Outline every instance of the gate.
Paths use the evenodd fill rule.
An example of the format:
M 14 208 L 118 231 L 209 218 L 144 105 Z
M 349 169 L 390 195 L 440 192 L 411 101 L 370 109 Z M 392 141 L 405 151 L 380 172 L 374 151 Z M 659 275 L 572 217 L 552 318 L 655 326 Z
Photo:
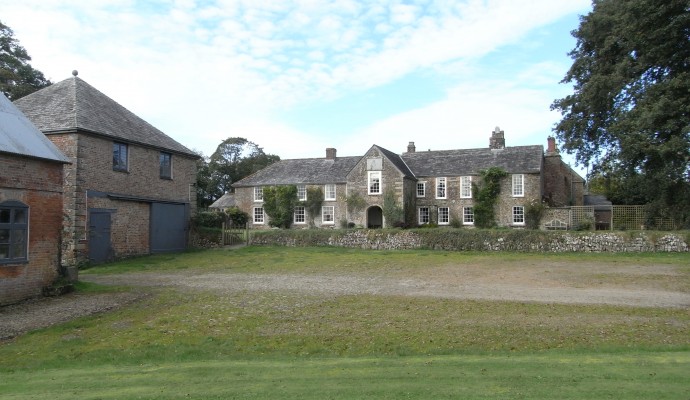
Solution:
M 222 229 L 222 239 L 223 245 L 229 246 L 236 245 L 249 245 L 249 232 L 246 224 L 244 225 L 234 225 L 229 223 L 223 222 Z

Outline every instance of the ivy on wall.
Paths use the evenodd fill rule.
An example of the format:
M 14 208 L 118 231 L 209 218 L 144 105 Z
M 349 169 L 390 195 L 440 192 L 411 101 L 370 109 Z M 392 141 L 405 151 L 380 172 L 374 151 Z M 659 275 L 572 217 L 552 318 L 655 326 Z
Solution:
M 270 217 L 269 224 L 274 227 L 288 228 L 292 225 L 295 206 L 298 204 L 297 189 L 296 185 L 286 185 L 282 186 L 265 187 L 263 193 L 263 206 L 265 213 Z
M 306 212 L 309 217 L 309 222 L 310 226 L 314 226 L 314 221 L 317 216 L 320 215 L 321 211 L 322 204 L 324 200 L 324 195 L 321 187 L 307 187 L 306 191 L 307 193 L 307 199 L 301 202 L 302 206 L 303 204 Z
M 476 227 L 483 228 L 490 228 L 496 226 L 495 211 L 495 205 L 501 190 L 500 181 L 509 174 L 500 167 L 492 167 L 479 173 L 482 177 L 480 185 L 473 184 L 473 193 L 475 194 L 474 215 L 474 222 Z
M 400 224 L 404 223 L 404 212 L 402 207 L 398 203 L 395 194 L 394 190 L 388 189 L 384 194 L 382 212 L 388 226 L 396 226 Z

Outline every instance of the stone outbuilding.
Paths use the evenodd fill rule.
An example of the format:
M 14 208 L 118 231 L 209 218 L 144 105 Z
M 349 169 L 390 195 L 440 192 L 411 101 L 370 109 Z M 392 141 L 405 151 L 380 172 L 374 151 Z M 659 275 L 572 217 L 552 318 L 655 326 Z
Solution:
M 40 295 L 43 289 L 52 285 L 60 273 L 60 241 L 63 213 L 63 167 L 70 161 L 0 92 L 0 305 L 9 304 Z
M 269 220 L 263 208 L 263 189 L 270 186 L 293 185 L 297 187 L 299 200 L 305 200 L 309 188 L 320 188 L 324 194 L 320 215 L 310 221 L 303 205 L 297 206 L 294 213 L 293 227 L 308 227 L 359 226 L 371 228 L 387 227 L 401 221 L 410 226 L 455 224 L 474 226 L 475 189 L 481 182 L 481 172 L 492 167 L 499 167 L 508 174 L 501 182 L 501 188 L 496 207 L 496 222 L 499 226 L 520 228 L 526 226 L 526 207 L 544 202 L 551 206 L 581 205 L 584 191 L 584 180 L 562 161 L 555 147 L 555 140 L 548 137 L 548 151 L 541 145 L 506 147 L 504 132 L 497 127 L 492 133 L 487 148 L 470 149 L 417 151 L 414 142 L 409 142 L 406 153 L 398 154 L 374 144 L 363 156 L 338 157 L 335 148 L 326 149 L 326 158 L 281 160 L 233 184 L 237 206 L 250 215 L 250 225 L 256 228 L 269 227 Z M 386 221 L 384 214 L 387 202 L 400 208 L 400 221 Z
M 61 254 L 62 264 L 67 266 L 99 262 L 130 256 L 184 250 L 189 242 L 189 219 L 196 208 L 196 162 L 199 156 L 78 77 L 75 70 L 72 77 L 16 100 L 15 105 L 71 160 L 64 170 L 64 222 Z

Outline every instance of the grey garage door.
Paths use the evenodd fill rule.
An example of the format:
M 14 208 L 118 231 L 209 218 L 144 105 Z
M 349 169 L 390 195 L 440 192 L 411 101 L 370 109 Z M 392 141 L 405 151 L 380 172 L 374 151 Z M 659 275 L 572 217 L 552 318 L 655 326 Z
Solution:
M 159 253 L 181 251 L 186 250 L 188 226 L 188 208 L 185 204 L 151 203 L 151 226 L 150 235 L 151 253 Z

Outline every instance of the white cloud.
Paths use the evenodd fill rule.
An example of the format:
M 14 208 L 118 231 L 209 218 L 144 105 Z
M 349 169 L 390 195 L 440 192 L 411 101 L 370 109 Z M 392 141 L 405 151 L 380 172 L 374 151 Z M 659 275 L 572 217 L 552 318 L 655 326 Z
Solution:
M 403 151 L 408 140 L 415 140 L 419 147 L 484 147 L 495 124 L 505 128 L 508 144 L 536 134 L 546 137 L 553 117 L 547 108 L 554 95 L 505 82 L 495 82 L 485 85 L 463 81 L 477 67 L 474 61 L 524 37 L 527 33 L 562 16 L 589 7 L 589 0 L 534 0 L 528 3 L 511 0 L 479 0 L 436 2 L 321 0 L 276 1 L 238 0 L 192 1 L 145 3 L 133 1 L 28 0 L 0 4 L 0 15 L 33 58 L 32 64 L 56 82 L 69 77 L 72 69 L 78 69 L 82 78 L 188 146 L 211 152 L 220 141 L 231 136 L 243 136 L 282 156 L 320 156 L 325 147 L 338 147 L 340 154 L 361 154 L 361 145 L 375 142 L 394 151 Z M 455 85 L 445 100 L 382 120 L 348 138 L 311 137 L 273 119 L 274 111 L 310 102 L 326 101 L 390 83 L 422 69 L 443 76 Z M 558 65 L 544 63 L 516 78 L 524 82 L 543 85 L 564 72 Z M 431 136 L 440 138 L 429 145 L 423 143 Z

